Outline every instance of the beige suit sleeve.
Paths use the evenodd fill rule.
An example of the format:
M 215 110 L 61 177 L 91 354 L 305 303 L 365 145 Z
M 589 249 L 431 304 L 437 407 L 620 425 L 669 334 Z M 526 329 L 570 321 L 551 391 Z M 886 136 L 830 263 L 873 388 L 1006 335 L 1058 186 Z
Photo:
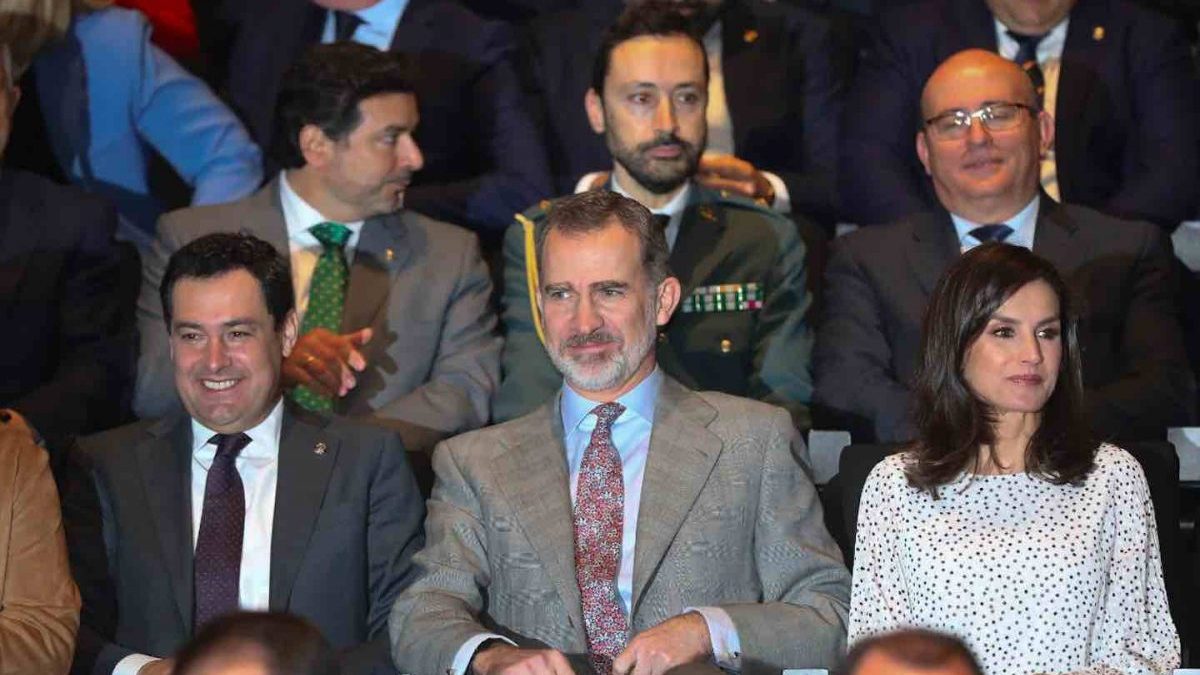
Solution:
M 70 665 L 79 622 L 80 598 L 69 571 L 66 547 L 57 491 L 49 468 L 46 453 L 33 442 L 29 429 L 22 421 L 15 419 L 0 427 L 0 592 L 0 675 L 66 673 Z
M 157 236 L 150 249 L 142 255 L 142 284 L 137 304 L 137 320 L 140 342 L 133 407 L 135 414 L 142 419 L 164 417 L 179 409 L 181 405 L 174 385 L 169 350 L 169 338 L 165 323 L 159 289 L 170 256 L 181 247 L 181 243 L 172 233 L 178 228 L 171 224 L 174 220 L 171 213 L 160 218 Z
M 721 604 L 733 621 L 740 640 L 743 673 L 777 672 L 789 668 L 833 668 L 844 655 L 850 579 L 837 547 L 826 530 L 816 490 L 803 467 L 804 446 L 786 413 L 780 409 L 772 420 L 764 456 L 755 534 L 755 559 L 762 588 L 762 603 Z

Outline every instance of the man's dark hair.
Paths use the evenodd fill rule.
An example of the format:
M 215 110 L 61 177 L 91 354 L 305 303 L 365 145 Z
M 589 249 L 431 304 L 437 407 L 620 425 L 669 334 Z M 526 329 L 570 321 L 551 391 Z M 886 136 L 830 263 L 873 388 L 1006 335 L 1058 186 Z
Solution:
M 613 25 L 609 27 L 605 34 L 593 64 L 592 79 L 592 89 L 602 98 L 605 80 L 608 72 L 613 50 L 623 42 L 643 36 L 682 36 L 692 40 L 704 59 L 704 80 L 707 84 L 709 71 L 707 53 L 697 31 L 696 22 L 692 17 L 698 13 L 701 3 L 675 2 L 668 0 L 649 0 L 643 3 L 630 6 L 624 10 Z M 693 4 L 697 7 L 688 7 Z
M 200 670 L 203 665 L 221 659 L 250 658 L 263 665 L 270 675 L 337 675 L 339 668 L 334 651 L 318 629 L 303 618 L 284 613 L 240 612 L 219 618 L 204 626 L 191 642 L 177 654 L 174 674 L 189 675 Z
M 1042 281 L 1049 285 L 1058 299 L 1061 330 L 1062 354 L 1056 384 L 1042 410 L 1039 427 L 1032 436 L 1025 457 L 1025 471 L 1058 485 L 1080 483 L 1093 468 L 1096 448 L 1083 413 L 1083 391 L 1080 350 L 1077 339 L 1077 321 L 1072 311 L 1070 293 L 1053 264 L 1022 247 L 990 241 L 960 256 L 936 284 L 924 318 L 921 355 L 916 374 L 914 391 L 917 439 L 912 448 L 914 459 L 905 470 L 909 482 L 937 497 L 937 488 L 976 466 L 980 447 L 990 447 L 994 463 L 995 412 L 971 390 L 963 375 L 966 353 L 1002 304 L 1028 283 Z
M 315 125 L 334 141 L 342 140 L 361 123 L 360 102 L 375 95 L 413 92 L 411 63 L 404 55 L 383 51 L 353 42 L 312 45 L 289 69 L 284 76 L 276 101 L 274 130 L 271 146 L 272 154 L 283 168 L 299 168 L 306 164 L 299 143 L 299 132 L 307 125 Z
M 971 652 L 959 638 L 950 635 L 923 629 L 905 629 L 874 636 L 858 641 L 848 653 L 842 667 L 837 671 L 838 675 L 853 675 L 859 664 L 870 652 L 879 651 L 906 666 L 919 669 L 932 669 L 948 666 L 958 661 L 966 664 L 973 675 L 983 675 L 981 667 Z
M 544 227 L 540 228 L 535 239 L 536 258 L 539 269 L 545 269 L 544 256 L 545 242 L 550 232 L 556 230 L 569 236 L 576 236 L 600 230 L 614 220 L 621 226 L 637 236 L 640 245 L 642 265 L 650 284 L 656 286 L 671 275 L 668 264 L 669 251 L 665 236 L 661 228 L 657 226 L 650 211 L 637 201 L 606 190 L 593 190 L 562 198 L 551 204 Z
M 167 331 L 171 330 L 174 286 L 181 278 L 211 278 L 236 270 L 246 270 L 258 280 L 268 312 L 273 319 L 275 329 L 279 330 L 294 306 L 294 297 L 289 264 L 272 245 L 251 235 L 238 233 L 214 233 L 199 238 L 183 246 L 170 257 L 159 290 Z

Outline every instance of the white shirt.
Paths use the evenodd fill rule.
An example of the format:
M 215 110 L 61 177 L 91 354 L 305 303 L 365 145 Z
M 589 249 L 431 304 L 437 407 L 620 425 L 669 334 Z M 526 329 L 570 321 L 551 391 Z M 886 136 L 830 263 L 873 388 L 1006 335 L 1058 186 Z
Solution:
M 1032 250 L 1036 228 L 1037 215 L 1040 204 L 1040 196 L 1035 194 L 1034 198 L 1020 211 L 1001 223 L 993 224 L 1004 224 L 1012 228 L 1013 232 L 1005 239 L 1006 243 Z M 969 232 L 982 225 L 994 223 L 976 223 L 951 212 L 950 216 L 956 230 L 960 245 L 960 251 L 964 253 L 982 243 Z
M 708 103 L 706 108 L 707 142 L 704 155 L 722 154 L 736 155 L 733 124 L 728 108 L 723 73 L 722 22 L 716 21 L 702 39 L 709 65 Z M 776 212 L 791 213 L 790 196 L 786 185 L 779 176 L 756 166 L 775 191 L 775 200 L 772 207 Z M 575 193 L 586 192 L 600 173 L 593 172 L 583 176 L 576 185 Z M 673 239 L 668 238 L 669 243 L 673 243 Z
M 1061 58 L 1065 43 L 1069 17 L 1064 19 L 1049 32 L 1037 45 L 1037 60 L 1043 75 L 1044 87 L 1043 108 L 1053 117 L 1056 113 L 1056 101 L 1059 78 L 1061 70 Z M 1041 184 L 1046 193 L 1056 201 L 1062 202 L 1057 177 L 1055 151 L 1052 146 L 1041 161 Z M 994 20 L 999 54 L 1009 60 L 1014 59 L 1019 49 L 1019 44 L 1007 34 L 1008 28 L 998 20 Z
M 302 321 L 306 309 L 309 288 L 316 265 L 324 247 L 309 230 L 313 225 L 330 221 L 300 197 L 288 183 L 286 171 L 280 174 L 280 198 L 289 244 L 289 250 L 297 319 Z M 359 221 L 341 224 L 350 229 L 350 235 L 344 247 L 347 264 L 353 264 L 355 250 L 364 221 Z
M 246 510 L 239 584 L 239 608 L 246 610 L 265 610 L 269 609 L 271 543 L 278 473 L 278 461 L 283 407 L 282 398 L 267 417 L 260 424 L 245 432 L 251 439 L 235 459 L 235 467 L 243 483 Z M 216 433 L 192 419 L 191 503 L 193 547 L 197 540 L 201 523 L 207 475 L 218 448 L 208 440 Z M 147 655 L 132 654 L 122 659 L 114 668 L 113 675 L 135 675 L 142 666 L 159 659 Z
M 381 0 L 372 6 L 350 13 L 362 20 L 350 37 L 355 42 L 373 47 L 386 52 L 391 46 L 397 26 L 408 4 L 408 0 Z M 335 20 L 333 11 L 328 11 L 321 41 L 321 43 L 329 43 L 334 41 L 335 33 Z
M 892 455 L 874 468 L 864 486 L 856 538 L 848 642 L 909 625 L 955 634 L 966 641 L 987 675 L 1028 675 L 1032 673 L 1169 673 L 1180 664 L 1180 643 L 1167 606 L 1152 502 L 1140 464 L 1124 450 L 1105 444 L 1098 449 L 1094 469 L 1080 486 L 1055 485 L 1027 474 L 962 476 L 939 490 L 939 500 L 908 484 L 904 471 L 905 455 Z
M 654 215 L 665 215 L 669 217 L 668 225 L 664 233 L 669 247 L 672 251 L 678 235 L 682 218 L 692 186 L 690 179 L 677 194 L 664 206 L 650 210 Z M 612 191 L 622 196 L 632 199 L 634 198 L 621 186 L 616 176 L 612 175 L 610 179 Z

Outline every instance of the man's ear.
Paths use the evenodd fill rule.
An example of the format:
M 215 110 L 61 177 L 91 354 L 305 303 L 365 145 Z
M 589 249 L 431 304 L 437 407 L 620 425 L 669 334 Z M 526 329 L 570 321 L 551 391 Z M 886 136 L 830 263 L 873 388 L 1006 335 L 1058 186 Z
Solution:
M 317 125 L 309 124 L 301 128 L 298 137 L 298 145 L 307 165 L 317 167 L 323 166 L 329 162 L 335 141 L 331 139 Z
M 1045 157 L 1053 147 L 1055 138 L 1055 123 L 1051 114 L 1044 110 L 1040 110 L 1037 115 L 1037 119 L 1040 135 L 1039 150 L 1040 148 L 1040 156 Z
M 283 322 L 281 329 L 282 356 L 286 359 L 291 353 L 298 338 L 298 333 L 299 323 L 296 311 L 294 309 L 289 311 Z
M 679 280 L 675 277 L 669 276 L 658 285 L 657 294 L 656 325 L 662 326 L 668 323 L 680 301 L 682 290 Z
M 599 94 L 593 89 L 589 88 L 585 95 L 585 107 L 590 125 L 594 132 L 598 134 L 605 134 L 606 128 L 604 114 L 604 105 Z
M 928 160 L 929 154 L 927 134 L 922 130 L 917 132 L 915 141 L 917 154 L 919 159 L 925 170 L 927 175 L 932 175 Z

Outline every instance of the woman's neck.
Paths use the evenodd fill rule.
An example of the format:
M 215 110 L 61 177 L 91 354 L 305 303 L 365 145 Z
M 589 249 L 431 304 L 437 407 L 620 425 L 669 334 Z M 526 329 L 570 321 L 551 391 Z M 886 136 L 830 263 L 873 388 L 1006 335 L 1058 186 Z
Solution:
M 1000 413 L 993 430 L 994 442 L 992 447 L 980 446 L 976 473 L 982 475 L 990 475 L 1020 473 L 1024 473 L 1026 454 L 1031 440 L 1040 425 L 1040 413 L 1019 413 Z

